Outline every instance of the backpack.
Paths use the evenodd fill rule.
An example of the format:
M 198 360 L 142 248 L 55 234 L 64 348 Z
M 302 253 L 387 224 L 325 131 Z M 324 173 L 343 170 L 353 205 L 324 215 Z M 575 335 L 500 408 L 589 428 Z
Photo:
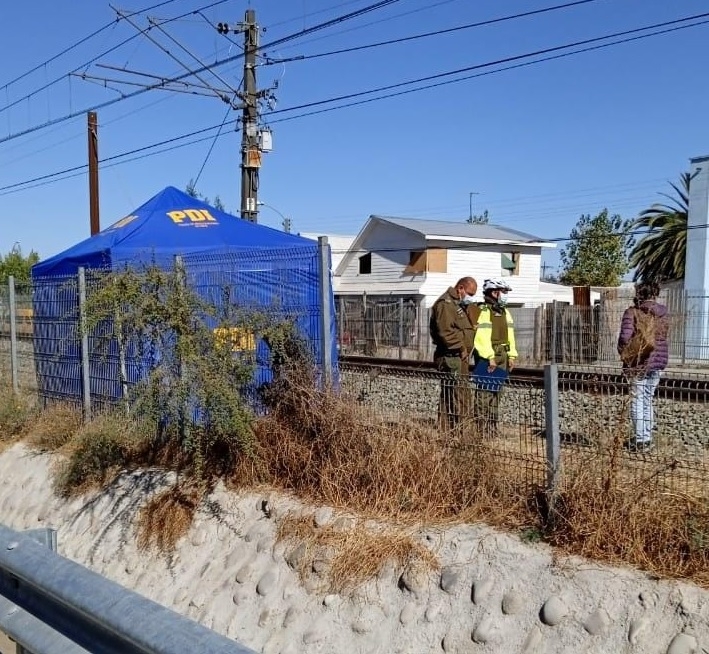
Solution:
M 620 353 L 621 359 L 625 367 L 632 368 L 640 368 L 644 366 L 654 351 L 656 346 L 657 326 L 657 318 L 653 313 L 642 311 L 636 308 L 634 310 L 634 331 L 631 338 Z

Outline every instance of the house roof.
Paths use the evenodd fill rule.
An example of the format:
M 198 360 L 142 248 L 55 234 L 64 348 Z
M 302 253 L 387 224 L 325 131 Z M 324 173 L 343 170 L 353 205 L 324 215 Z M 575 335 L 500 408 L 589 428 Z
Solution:
M 341 274 L 354 254 L 361 250 L 363 242 L 369 232 L 377 224 L 385 223 L 417 233 L 427 241 L 450 241 L 463 243 L 500 244 L 522 246 L 555 248 L 555 244 L 533 235 L 509 228 L 491 224 L 469 224 L 465 222 L 458 222 L 422 219 L 403 218 L 387 216 L 371 215 L 360 232 L 352 242 L 348 252 L 342 259 L 336 269 L 334 274 Z
M 512 242 L 520 244 L 546 244 L 544 240 L 540 237 L 516 230 L 492 224 L 469 224 L 465 222 L 457 222 L 437 220 L 402 218 L 386 216 L 372 215 L 370 219 L 389 223 L 416 232 L 429 239 L 460 240 L 486 242 Z

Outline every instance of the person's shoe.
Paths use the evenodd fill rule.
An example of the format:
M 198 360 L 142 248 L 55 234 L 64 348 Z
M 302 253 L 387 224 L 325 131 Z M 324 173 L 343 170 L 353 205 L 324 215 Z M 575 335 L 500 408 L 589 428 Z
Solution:
M 651 452 L 654 448 L 654 444 L 650 441 L 631 441 L 628 445 L 628 450 L 633 453 L 647 453 Z

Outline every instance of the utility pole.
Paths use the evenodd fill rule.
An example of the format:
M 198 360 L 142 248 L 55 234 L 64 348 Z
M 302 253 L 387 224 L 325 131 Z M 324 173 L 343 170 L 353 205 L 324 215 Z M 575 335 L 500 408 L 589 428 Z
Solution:
M 256 67 L 259 29 L 256 23 L 256 15 L 254 9 L 248 9 L 245 14 L 245 18 L 243 26 L 244 34 L 244 51 L 245 55 L 243 75 L 244 83 L 244 91 L 242 115 L 242 139 L 241 218 L 257 224 L 258 212 L 258 192 L 259 170 L 261 166 L 260 132 L 258 124 L 258 104 L 260 97 L 256 81 Z
M 97 116 L 96 112 L 90 111 L 87 115 L 88 143 L 89 190 L 90 218 L 90 235 L 93 236 L 100 232 L 99 199 L 99 182 L 98 159 L 98 135 Z
M 468 222 L 471 223 L 473 222 L 472 201 L 473 195 L 477 195 L 480 193 L 474 192 L 470 192 L 469 195 L 469 217 Z

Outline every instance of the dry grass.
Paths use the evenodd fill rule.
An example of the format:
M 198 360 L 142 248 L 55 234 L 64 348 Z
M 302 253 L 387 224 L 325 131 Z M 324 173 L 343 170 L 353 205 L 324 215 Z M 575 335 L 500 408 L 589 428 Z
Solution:
M 147 549 L 153 547 L 164 553 L 169 554 L 173 552 L 177 543 L 190 529 L 194 515 L 202 499 L 202 491 L 196 487 L 188 487 L 184 488 L 179 485 L 174 485 L 151 499 L 141 511 L 137 525 L 138 537 L 138 544 L 141 549 Z
M 0 391 L 0 449 L 8 446 L 23 437 L 30 429 L 37 415 L 37 410 L 33 399 L 24 394 L 15 394 L 10 386 L 1 386 Z
M 41 452 L 51 452 L 61 449 L 74 440 L 82 425 L 82 412 L 74 404 L 60 403 L 54 403 L 44 409 L 38 416 L 28 434 L 27 441 L 30 447 Z
M 280 522 L 278 528 L 278 540 L 300 548 L 300 556 L 292 560 L 303 578 L 309 578 L 315 573 L 323 574 L 324 590 L 339 593 L 351 592 L 377 575 L 388 564 L 393 565 L 398 575 L 408 568 L 424 572 L 438 569 L 438 562 L 433 552 L 414 540 L 411 534 L 404 530 L 390 528 L 373 530 L 367 528 L 361 520 L 354 523 L 339 526 L 335 523 L 317 527 L 312 515 L 308 516 L 287 514 Z
M 281 394 L 278 405 L 256 425 L 257 442 L 256 463 L 248 462 L 249 470 L 242 468 L 236 477 L 240 484 L 262 483 L 297 492 L 300 496 L 314 502 L 353 509 L 364 515 L 387 519 L 395 523 L 464 521 L 486 518 L 496 524 L 524 524 L 528 519 L 524 486 L 515 472 L 501 468 L 487 446 L 472 435 L 466 443 L 454 442 L 451 437 L 443 438 L 432 429 L 412 423 L 385 423 L 361 412 L 350 398 L 317 391 L 310 387 L 300 384 Z
M 100 414 L 82 427 L 75 433 L 75 437 L 62 447 L 62 457 L 57 463 L 55 470 L 54 481 L 57 492 L 64 497 L 79 495 L 90 489 L 100 487 L 110 482 L 123 470 L 130 467 L 135 467 L 145 460 L 144 455 L 146 444 L 139 425 L 130 419 L 122 412 Z
M 602 467 L 607 458 L 598 458 L 581 468 L 566 473 L 563 485 L 555 500 L 553 528 L 549 530 L 549 541 L 569 552 L 591 558 L 617 564 L 629 564 L 664 577 L 685 578 L 709 587 L 709 508 L 704 501 L 683 493 L 670 492 L 661 476 L 648 472 L 643 480 L 631 479 L 626 474 L 614 475 Z
M 352 510 L 363 516 L 381 518 L 394 525 L 479 521 L 517 531 L 523 527 L 532 530 L 563 551 L 616 564 L 632 565 L 664 577 L 685 578 L 709 586 L 709 514 L 704 493 L 679 492 L 672 484 L 676 476 L 672 460 L 630 456 L 624 451 L 625 434 L 610 424 L 624 424 L 624 420 L 602 421 L 594 428 L 591 447 L 573 446 L 573 454 L 564 448 L 565 465 L 551 515 L 544 494 L 488 445 L 473 434 L 462 442 L 412 422 L 385 422 L 367 414 L 350 398 L 319 392 L 304 383 L 292 383 L 281 389 L 272 412 L 257 425 L 258 465 L 238 471 L 241 483 L 263 482 L 294 492 L 309 501 Z M 307 520 L 286 529 L 308 542 L 336 540 L 339 535 L 329 530 L 314 530 Z M 338 570 L 340 584 L 361 581 L 382 563 L 370 553 L 375 563 L 369 568 L 352 563 Z

